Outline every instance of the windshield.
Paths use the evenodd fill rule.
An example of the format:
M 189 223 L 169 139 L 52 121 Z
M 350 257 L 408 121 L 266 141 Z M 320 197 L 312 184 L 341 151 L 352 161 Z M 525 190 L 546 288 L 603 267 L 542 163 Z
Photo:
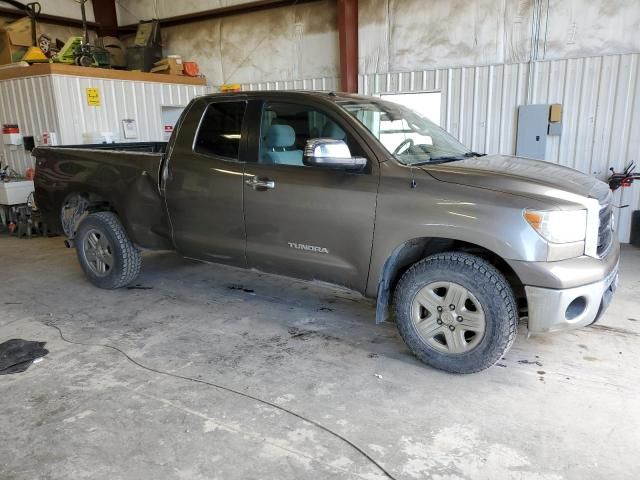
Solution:
M 408 165 L 414 165 L 427 163 L 460 160 L 467 157 L 480 155 L 472 152 L 440 127 L 418 113 L 401 105 L 386 101 L 371 98 L 338 100 L 338 105 L 344 109 L 364 125 L 399 162 Z

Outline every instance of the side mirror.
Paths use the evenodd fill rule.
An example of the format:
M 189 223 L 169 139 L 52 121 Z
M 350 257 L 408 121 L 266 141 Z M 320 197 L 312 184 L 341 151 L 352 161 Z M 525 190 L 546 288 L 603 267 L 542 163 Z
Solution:
M 367 159 L 363 157 L 352 157 L 349 148 L 343 140 L 327 138 L 317 138 L 308 140 L 305 147 L 303 163 L 308 166 L 312 166 L 348 170 L 360 170 L 365 167 L 367 163 Z

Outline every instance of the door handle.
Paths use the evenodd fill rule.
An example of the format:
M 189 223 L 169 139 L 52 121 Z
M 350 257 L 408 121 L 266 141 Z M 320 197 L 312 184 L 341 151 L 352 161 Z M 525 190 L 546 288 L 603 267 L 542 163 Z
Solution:
M 251 187 L 255 190 L 260 191 L 264 191 L 268 189 L 275 189 L 275 181 L 264 178 L 259 178 L 254 176 L 250 179 L 245 180 L 245 184 Z

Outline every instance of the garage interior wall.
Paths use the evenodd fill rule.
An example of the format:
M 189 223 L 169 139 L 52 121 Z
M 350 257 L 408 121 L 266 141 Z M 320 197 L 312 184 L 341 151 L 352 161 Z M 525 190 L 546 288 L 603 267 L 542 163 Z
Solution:
M 560 137 L 548 137 L 547 159 L 605 179 L 610 166 L 618 171 L 631 160 L 640 160 L 640 82 L 638 72 L 640 57 L 640 11 L 637 0 L 432 0 L 359 0 L 359 93 L 369 94 L 435 91 L 442 92 L 441 125 L 476 152 L 514 154 L 518 105 L 560 102 L 563 106 L 563 131 Z M 339 89 L 339 56 L 335 0 L 318 0 L 291 6 L 162 28 L 165 53 L 180 53 L 197 61 L 211 86 L 238 82 L 246 90 L 271 89 Z M 141 19 L 162 18 L 251 2 L 247 0 L 192 0 L 184 3 L 171 0 L 117 0 L 119 25 L 134 24 Z M 620 239 L 627 242 L 630 211 L 640 208 L 640 186 L 637 181 L 633 188 L 624 190 L 620 203 L 632 206 L 620 212 Z M 66 15 L 78 18 L 80 9 L 73 0 L 63 0 Z M 51 10 L 56 0 L 44 0 L 43 11 Z M 92 16 L 90 4 L 86 11 Z
M 308 83 L 310 89 L 322 84 L 322 78 L 334 79 L 339 75 L 338 39 L 335 0 L 323 0 L 286 7 L 269 9 L 252 13 L 199 21 L 187 24 L 161 28 L 165 54 L 177 53 L 197 61 L 201 70 L 207 77 L 209 84 L 216 86 L 233 83 L 300 81 L 304 79 L 317 79 L 317 84 Z M 205 0 L 182 2 L 157 0 L 157 10 L 153 0 L 121 1 L 116 4 L 119 25 L 134 24 L 141 19 L 149 19 L 156 16 L 163 18 L 225 6 L 252 2 L 232 1 L 213 2 Z
M 640 65 L 640 9 L 636 0 L 473 0 L 359 0 L 359 92 L 365 94 L 437 91 L 442 93 L 441 125 L 473 150 L 488 153 L 515 154 L 518 105 L 559 103 L 563 105 L 563 135 L 548 138 L 546 159 L 605 179 L 610 166 L 619 171 L 632 160 L 640 160 Z M 336 25 L 335 2 L 321 1 L 312 3 L 167 28 L 162 31 L 169 51 L 192 52 L 211 84 L 240 83 L 245 90 L 278 89 L 312 89 L 331 90 L 339 88 L 339 64 Z M 120 9 L 121 21 L 133 22 L 138 18 L 163 17 L 212 8 L 205 0 L 187 2 L 157 1 L 158 11 L 154 11 L 154 0 L 121 3 L 129 12 Z M 640 208 L 640 187 L 637 181 L 632 188 L 617 191 L 616 203 L 632 206 L 619 212 L 619 233 L 621 241 L 628 241 L 631 211 Z M 221 6 L 246 2 L 221 2 Z

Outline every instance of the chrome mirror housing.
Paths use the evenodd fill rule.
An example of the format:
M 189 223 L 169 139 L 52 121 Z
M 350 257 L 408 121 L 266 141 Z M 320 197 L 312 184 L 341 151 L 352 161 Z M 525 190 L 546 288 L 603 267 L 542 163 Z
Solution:
M 363 157 L 352 157 L 349 149 L 346 143 L 342 140 L 327 138 L 315 138 L 307 141 L 305 146 L 303 162 L 306 166 L 311 166 L 340 169 L 353 170 L 360 170 L 365 167 L 367 163 L 367 159 Z

